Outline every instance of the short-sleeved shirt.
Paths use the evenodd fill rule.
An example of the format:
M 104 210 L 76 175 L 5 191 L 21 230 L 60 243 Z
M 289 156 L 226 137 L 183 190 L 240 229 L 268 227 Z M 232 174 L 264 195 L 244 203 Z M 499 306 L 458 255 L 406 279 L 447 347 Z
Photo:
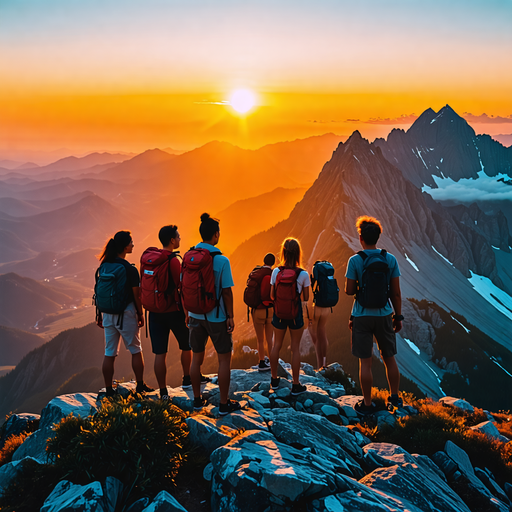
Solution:
M 116 263 L 120 263 L 124 265 L 126 269 L 127 277 L 127 281 L 129 286 L 129 290 L 128 294 L 130 299 L 129 302 L 130 303 L 134 302 L 133 288 L 140 287 L 140 278 L 138 270 L 134 265 L 130 263 L 126 260 L 122 258 L 116 257 L 114 261 Z
M 302 270 L 297 278 L 297 290 L 299 294 L 302 292 L 303 288 L 310 286 L 310 279 L 309 275 L 306 271 Z M 270 284 L 275 286 L 277 275 L 280 270 L 277 266 L 273 271 L 271 277 Z
M 388 316 L 394 312 L 389 300 L 385 307 L 381 308 L 364 308 L 355 298 L 351 315 L 355 317 L 366 316 Z M 363 268 L 364 263 L 362 257 L 357 254 L 349 258 L 345 277 L 357 281 L 358 288 L 362 278 Z M 390 273 L 390 279 L 401 276 L 396 258 L 391 254 L 387 252 L 386 257 Z M 381 249 L 373 249 L 363 251 L 368 255 L 380 253 Z
M 234 284 L 229 259 L 223 255 L 218 255 L 213 257 L 213 269 L 215 281 L 216 298 L 220 298 L 219 316 L 217 318 L 217 307 L 206 314 L 206 319 L 210 322 L 223 322 L 227 320 L 227 314 L 223 298 L 221 289 L 229 288 L 235 285 Z M 209 250 L 211 252 L 216 252 L 220 250 L 212 245 L 202 242 L 195 246 L 196 248 Z M 204 320 L 204 314 L 195 314 L 190 312 L 189 316 L 197 319 Z

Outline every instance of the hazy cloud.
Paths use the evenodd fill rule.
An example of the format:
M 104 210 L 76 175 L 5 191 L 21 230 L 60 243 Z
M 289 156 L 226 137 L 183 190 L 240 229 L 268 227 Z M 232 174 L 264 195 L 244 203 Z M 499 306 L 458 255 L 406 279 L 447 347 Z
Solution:
M 426 192 L 432 196 L 435 200 L 457 200 L 457 202 L 485 201 L 498 200 L 512 200 L 512 189 L 511 180 L 508 175 L 502 174 L 494 177 L 490 177 L 480 171 L 478 179 L 460 179 L 457 183 L 450 178 L 441 178 L 433 176 L 438 188 L 423 187 L 422 191 Z M 508 184 L 498 180 L 503 178 Z
M 498 116 L 489 116 L 484 113 L 478 116 L 466 112 L 462 114 L 462 117 L 471 123 L 491 124 L 495 124 L 512 123 L 512 114 L 506 117 Z
M 212 102 L 214 101 L 202 100 L 204 101 L 200 101 L 194 102 L 194 104 L 203 105 L 230 105 L 230 102 L 228 101 Z
M 369 119 L 364 121 L 357 119 L 347 119 L 346 122 L 353 122 L 351 123 L 359 122 L 367 124 L 395 125 L 398 124 L 411 124 L 419 117 L 414 114 L 405 115 L 405 114 L 395 118 L 382 118 L 378 117 Z

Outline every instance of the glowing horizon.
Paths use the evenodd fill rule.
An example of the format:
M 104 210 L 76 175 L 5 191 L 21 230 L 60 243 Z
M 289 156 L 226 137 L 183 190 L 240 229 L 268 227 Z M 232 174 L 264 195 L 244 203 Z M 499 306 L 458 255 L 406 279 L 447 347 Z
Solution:
M 218 138 L 246 148 L 331 132 L 348 137 L 357 128 L 366 138 L 385 137 L 394 126 L 408 128 L 414 117 L 430 107 L 437 111 L 448 103 L 460 114 L 472 113 L 471 124 L 478 133 L 512 133 L 512 67 L 508 65 L 512 49 L 512 34 L 508 22 L 512 17 L 512 3 L 502 0 L 439 1 L 396 0 L 392 4 L 371 0 L 355 4 L 346 0 L 305 1 L 298 4 L 290 0 L 237 2 L 233 0 L 220 0 L 214 4 L 199 2 L 193 6 L 177 1 L 95 0 L 82 4 L 56 0 L 0 2 L 0 159 L 7 150 L 37 149 L 46 150 L 68 147 L 73 151 L 101 149 L 139 151 L 153 147 L 188 149 Z M 230 95 L 239 88 L 254 91 L 258 107 L 248 110 L 249 115 L 237 116 L 229 111 Z

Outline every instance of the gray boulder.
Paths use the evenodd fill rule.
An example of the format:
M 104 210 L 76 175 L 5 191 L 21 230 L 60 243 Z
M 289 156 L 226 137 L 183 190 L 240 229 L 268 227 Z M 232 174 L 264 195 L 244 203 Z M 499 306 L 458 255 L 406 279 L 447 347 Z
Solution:
M 511 441 L 506 437 L 501 435 L 498 429 L 492 421 L 486 421 L 472 427 L 470 427 L 471 430 L 476 431 L 482 433 L 486 435 L 490 438 L 496 439 L 504 443 Z
M 215 450 L 231 441 L 234 436 L 238 433 L 236 429 L 225 426 L 221 429 L 217 424 L 215 419 L 201 415 L 195 415 L 185 419 L 189 429 L 189 439 L 193 446 L 198 446 L 205 450 L 209 455 Z
M 489 511 L 495 511 L 504 512 L 509 510 L 509 506 L 498 500 L 494 496 L 476 475 L 474 469 L 466 452 L 450 441 L 446 441 L 444 450 L 446 454 L 457 466 L 458 470 L 452 478 L 451 485 L 466 497 L 466 502 L 475 503 Z
M 36 459 L 29 457 L 17 461 L 13 461 L 0 466 L 0 495 L 2 495 L 4 491 L 17 477 L 18 473 L 22 470 L 24 466 L 28 461 L 32 461 L 40 465 L 40 461 Z
M 446 406 L 455 407 L 470 413 L 474 412 L 473 406 L 463 399 L 452 397 L 447 396 L 439 398 L 439 402 Z
M 40 429 L 50 428 L 55 424 L 59 423 L 61 419 L 71 414 L 75 416 L 85 417 L 95 413 L 97 409 L 96 394 L 90 393 L 77 393 L 75 394 L 62 395 L 52 399 L 42 411 L 39 425 Z
M 77 485 L 65 480 L 59 482 L 52 492 L 45 501 L 39 512 L 87 511 L 88 512 L 114 512 L 118 500 L 122 492 L 123 488 L 122 483 L 112 477 L 107 477 L 105 484 L 102 486 L 99 482 L 95 482 L 85 485 Z
M 360 480 L 361 483 L 373 489 L 398 498 L 404 505 L 409 506 L 407 510 L 455 512 L 469 512 L 469 509 L 462 500 L 437 474 L 415 464 L 406 463 L 397 465 L 377 469 Z
M 263 503 L 267 512 L 291 510 L 294 502 L 322 497 L 346 490 L 347 485 L 343 476 L 335 473 L 329 461 L 305 450 L 300 450 L 279 442 L 269 433 L 261 431 L 248 431 L 211 454 L 211 462 L 213 466 L 212 485 L 212 511 L 254 512 L 263 510 Z
M 7 420 L 2 427 L 2 433 L 0 437 L 0 450 L 4 445 L 6 440 L 13 435 L 17 435 L 31 428 L 34 430 L 39 426 L 40 414 L 24 413 L 19 414 L 12 414 Z
M 333 466 L 341 473 L 357 478 L 363 477 L 364 473 L 357 461 L 362 460 L 363 452 L 357 442 L 355 434 L 348 428 L 334 424 L 324 417 L 317 415 L 309 415 L 297 412 L 292 409 L 286 409 L 275 412 L 274 419 L 269 428 L 279 442 L 298 447 L 307 447 L 314 453 L 330 461 Z
M 170 494 L 166 491 L 161 491 L 155 498 L 150 505 L 143 509 L 142 512 L 187 512 L 187 510 Z
M 498 484 L 495 480 L 491 472 L 487 470 L 483 470 L 479 468 L 475 468 L 475 475 L 480 479 L 493 495 L 501 501 L 509 505 L 509 507 L 512 503 L 509 499 L 505 492 Z
M 40 418 L 39 429 L 26 438 L 22 445 L 13 453 L 12 461 L 20 460 L 28 456 L 32 457 L 43 463 L 47 462 L 46 446 L 48 438 L 53 438 L 55 434 L 53 428 L 53 426 L 69 415 L 80 417 L 85 417 L 91 415 L 97 410 L 96 399 L 96 394 L 90 393 L 79 393 L 75 394 L 62 395 L 52 399 L 43 410 Z

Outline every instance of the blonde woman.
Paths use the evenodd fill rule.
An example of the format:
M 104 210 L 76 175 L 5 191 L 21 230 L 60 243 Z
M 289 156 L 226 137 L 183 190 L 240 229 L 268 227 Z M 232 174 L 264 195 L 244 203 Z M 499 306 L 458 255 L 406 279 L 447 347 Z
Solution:
M 281 248 L 281 265 L 273 270 L 271 278 L 271 297 L 274 302 L 274 312 L 272 322 L 274 329 L 274 343 L 270 357 L 271 369 L 271 387 L 276 390 L 279 386 L 280 380 L 277 373 L 279 354 L 287 329 L 289 329 L 291 338 L 291 361 L 293 380 L 291 395 L 295 396 L 307 391 L 306 386 L 300 384 L 299 378 L 300 370 L 300 343 L 304 327 L 304 317 L 301 299 L 305 302 L 309 300 L 310 279 L 308 273 L 301 268 L 301 247 L 299 241 L 294 238 L 286 238 L 283 242 Z

